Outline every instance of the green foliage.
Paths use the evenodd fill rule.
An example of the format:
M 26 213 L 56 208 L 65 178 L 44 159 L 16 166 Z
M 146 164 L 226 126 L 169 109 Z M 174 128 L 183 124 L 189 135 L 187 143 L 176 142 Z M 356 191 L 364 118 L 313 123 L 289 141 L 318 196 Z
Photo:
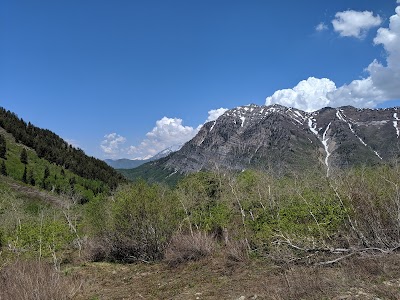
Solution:
M 6 159 L 6 154 L 7 148 L 6 141 L 3 135 L 0 134 L 0 158 Z
M 24 251 L 28 251 L 33 255 L 41 253 L 42 256 L 49 257 L 55 252 L 62 250 L 74 240 L 74 236 L 70 231 L 67 223 L 61 219 L 61 216 L 53 216 L 45 215 L 41 221 L 41 219 L 27 222 L 16 229 L 17 230 L 11 234 L 18 237 L 18 239 L 14 241 L 13 246 L 18 249 L 24 249 Z
M 93 254 L 94 259 L 102 258 L 110 260 L 122 261 L 149 260 L 160 259 L 163 255 L 163 251 L 169 239 L 177 227 L 180 217 L 180 212 L 177 200 L 171 191 L 163 187 L 155 185 L 149 185 L 142 180 L 134 184 L 121 187 L 111 199 L 107 199 L 106 204 L 102 204 L 100 199 L 96 200 L 95 204 L 89 203 L 86 216 L 92 233 L 94 237 L 102 246 L 100 252 Z
M 166 158 L 161 158 L 161 159 L 153 162 L 149 162 L 132 169 L 118 169 L 118 172 L 122 174 L 126 178 L 132 181 L 135 181 L 141 179 L 145 180 L 150 183 L 163 183 L 168 185 L 171 187 L 175 187 L 179 181 L 185 176 L 176 171 L 170 169 L 166 169 L 160 166 Z
M 13 193 L 5 188 L 0 186 L 0 227 L 1 245 L 7 245 L 7 250 L 12 250 L 12 253 L 25 256 L 38 257 L 52 257 L 55 253 L 58 257 L 61 251 L 71 247 L 71 243 L 76 236 L 72 233 L 62 211 L 45 204 L 42 201 L 29 198 Z
M 28 176 L 27 180 L 30 185 L 35 186 L 36 183 L 33 172 L 33 171 L 32 167 L 30 170 L 29 168 Z
M 50 175 L 50 171 L 48 167 L 49 166 L 45 166 L 43 178 L 43 180 L 46 180 Z
M 8 175 L 6 165 L 4 160 L 3 160 L 0 167 L 0 173 L 1 175 L 6 176 Z
M 103 182 L 99 180 L 89 179 L 84 178 L 75 174 L 69 170 L 50 162 L 43 158 L 39 158 L 35 151 L 15 142 L 10 133 L 5 133 L 4 136 L 7 141 L 7 160 L 0 159 L 0 173 L 18 181 L 22 181 L 30 185 L 39 187 L 46 190 L 53 191 L 59 194 L 69 194 L 73 192 L 79 192 L 82 196 L 83 202 L 90 201 L 96 195 L 102 193 L 106 193 L 110 191 L 109 187 Z M 25 148 L 29 164 L 25 165 L 20 162 L 20 155 Z M 24 175 L 25 170 L 26 165 L 26 175 Z
M 81 149 L 77 149 L 71 146 L 57 135 L 50 131 L 33 126 L 31 123 L 27 123 L 15 114 L 0 107 L 0 126 L 14 137 L 16 143 L 21 143 L 27 147 L 34 150 L 38 157 L 60 167 L 67 169 L 71 172 L 85 179 L 102 182 L 107 186 L 107 189 L 113 189 L 117 187 L 119 183 L 125 182 L 122 176 L 104 162 L 93 157 L 88 157 Z M 21 161 L 24 165 L 28 163 L 29 151 L 23 150 L 24 154 L 21 151 Z
M 219 232 L 229 224 L 231 220 L 231 210 L 227 202 L 223 199 L 222 194 L 226 184 L 225 179 L 220 176 L 221 175 L 205 172 L 201 172 L 189 175 L 178 184 L 177 193 L 181 203 L 185 209 L 190 222 L 196 226 L 196 228 L 210 232 Z
M 20 154 L 20 159 L 21 163 L 26 164 L 24 165 L 28 164 L 28 157 L 27 152 L 25 148 L 22 148 L 22 150 Z
M 25 164 L 23 175 L 22 178 L 22 182 L 27 183 L 28 183 L 27 178 L 27 168 Z

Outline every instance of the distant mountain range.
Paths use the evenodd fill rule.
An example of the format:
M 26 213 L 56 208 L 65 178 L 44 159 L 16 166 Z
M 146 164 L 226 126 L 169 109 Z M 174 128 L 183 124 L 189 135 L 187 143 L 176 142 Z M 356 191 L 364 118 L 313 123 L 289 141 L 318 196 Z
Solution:
M 277 174 L 283 174 L 293 171 L 301 171 L 307 169 L 324 169 L 328 176 L 334 169 L 360 165 L 374 165 L 400 158 L 400 108 L 380 109 L 359 109 L 348 106 L 336 108 L 325 108 L 310 113 L 299 110 L 278 105 L 266 106 L 260 106 L 252 104 L 235 108 L 227 111 L 216 120 L 205 124 L 195 137 L 184 145 L 179 151 L 174 152 L 163 158 L 146 163 L 133 170 L 125 170 L 124 175 L 129 178 L 144 177 L 151 180 L 161 174 L 167 178 L 180 174 L 185 174 L 205 170 L 242 170 L 250 168 L 262 170 Z
M 151 161 L 153 161 L 167 156 L 173 152 L 177 151 L 184 145 L 180 144 L 178 145 L 174 145 L 167 148 L 161 151 L 152 157 L 151 157 L 147 159 L 125 159 L 127 158 L 119 159 L 106 159 L 104 160 L 107 164 L 115 169 L 132 169 Z

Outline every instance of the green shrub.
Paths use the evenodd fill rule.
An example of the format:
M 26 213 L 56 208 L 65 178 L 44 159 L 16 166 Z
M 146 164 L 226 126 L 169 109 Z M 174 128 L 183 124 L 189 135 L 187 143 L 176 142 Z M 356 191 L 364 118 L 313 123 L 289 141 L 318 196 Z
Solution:
M 136 183 L 119 188 L 117 192 L 103 204 L 89 206 L 86 216 L 91 220 L 96 216 L 103 216 L 98 220 L 93 222 L 89 221 L 91 228 L 92 236 L 89 256 L 94 260 L 103 259 L 118 261 L 154 260 L 161 259 L 166 245 L 173 233 L 177 228 L 178 223 L 181 219 L 181 212 L 179 204 L 176 198 L 172 192 L 166 188 L 155 185 L 148 185 L 143 180 Z
M 226 179 L 218 174 L 204 172 L 200 172 L 198 173 L 189 175 L 179 183 L 176 192 L 180 201 L 181 206 L 183 207 L 186 213 L 186 218 L 189 222 L 189 225 L 193 225 L 198 229 L 217 234 L 229 225 L 232 221 L 232 210 L 224 195 L 226 191 L 227 185 Z

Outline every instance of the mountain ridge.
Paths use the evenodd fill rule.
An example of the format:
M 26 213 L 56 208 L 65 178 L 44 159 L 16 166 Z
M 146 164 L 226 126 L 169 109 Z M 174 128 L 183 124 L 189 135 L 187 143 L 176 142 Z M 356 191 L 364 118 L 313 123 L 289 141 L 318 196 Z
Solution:
M 145 159 L 129 159 L 125 158 L 119 159 L 105 159 L 104 161 L 110 166 L 115 169 L 132 169 L 151 161 L 157 160 L 161 158 L 165 157 L 174 152 L 178 151 L 183 145 L 184 144 L 179 144 L 177 145 L 173 145 L 166 148 L 159 152 L 155 155 L 149 158 Z
M 312 168 L 325 169 L 327 175 L 336 168 L 343 168 L 360 165 L 374 165 L 388 162 L 399 157 L 400 151 L 399 134 L 400 130 L 399 107 L 382 109 L 365 109 L 346 106 L 335 108 L 328 107 L 312 112 L 308 112 L 275 104 L 270 106 L 250 104 L 245 106 L 240 106 L 227 111 L 216 120 L 205 124 L 194 138 L 186 143 L 180 150 L 171 154 L 165 159 L 148 163 L 140 167 L 144 170 L 150 168 L 168 170 L 172 173 L 188 174 L 202 170 L 225 169 L 237 171 L 249 168 L 253 168 L 268 171 L 279 175 L 284 173 Z

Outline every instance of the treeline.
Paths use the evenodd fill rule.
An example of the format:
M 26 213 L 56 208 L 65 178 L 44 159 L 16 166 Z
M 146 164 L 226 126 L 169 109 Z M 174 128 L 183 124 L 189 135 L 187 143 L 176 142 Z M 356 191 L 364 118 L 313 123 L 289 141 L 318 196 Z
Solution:
M 102 161 L 93 157 L 89 157 L 80 149 L 74 148 L 57 135 L 49 130 L 39 128 L 19 118 L 15 113 L 8 111 L 0 107 L 0 126 L 13 135 L 17 143 L 21 143 L 35 150 L 39 158 L 44 158 L 50 162 L 69 170 L 77 175 L 87 179 L 99 180 L 107 184 L 109 188 L 113 189 L 126 180 L 112 168 Z

